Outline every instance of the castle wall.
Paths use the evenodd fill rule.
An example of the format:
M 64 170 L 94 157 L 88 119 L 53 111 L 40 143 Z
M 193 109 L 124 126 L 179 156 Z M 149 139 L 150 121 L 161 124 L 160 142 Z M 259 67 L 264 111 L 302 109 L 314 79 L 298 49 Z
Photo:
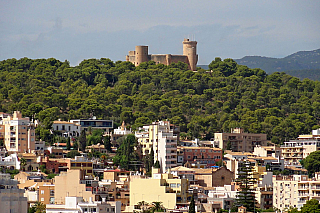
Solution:
M 182 62 L 187 63 L 190 69 L 190 63 L 189 65 L 188 57 L 184 55 L 172 55 L 172 59 L 171 63 L 178 63 L 179 61 Z
M 196 67 L 198 59 L 198 55 L 196 54 L 196 50 L 197 42 L 195 41 L 189 41 L 189 39 L 184 39 L 183 44 L 183 55 L 160 54 L 154 55 L 149 55 L 148 52 L 148 46 L 136 46 L 135 51 L 129 51 L 129 55 L 126 56 L 126 61 L 128 61 L 132 62 L 135 66 L 139 66 L 142 62 L 155 61 L 157 65 L 158 64 L 170 65 L 171 63 L 175 63 L 182 62 L 187 63 L 190 70 L 196 70 Z
M 169 65 L 171 62 L 171 55 L 151 55 L 151 61 L 157 62 L 156 63 L 156 64 L 160 64 Z

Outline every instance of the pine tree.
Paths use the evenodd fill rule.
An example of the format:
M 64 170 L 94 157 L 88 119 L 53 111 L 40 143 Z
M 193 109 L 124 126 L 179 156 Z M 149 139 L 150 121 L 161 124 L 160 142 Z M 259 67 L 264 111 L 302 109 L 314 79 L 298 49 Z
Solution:
M 190 202 L 189 207 L 188 213 L 196 213 L 195 208 L 194 196 L 192 193 L 192 197 Z
M 254 212 L 255 210 L 255 204 L 258 204 L 255 200 L 254 184 L 258 181 L 253 177 L 254 174 L 252 165 L 250 161 L 244 160 L 246 161 L 239 161 L 238 170 L 238 178 L 235 180 L 237 181 L 240 187 L 239 191 L 237 193 L 236 199 L 234 205 L 236 207 L 242 206 L 246 207 L 248 212 L 249 211 Z

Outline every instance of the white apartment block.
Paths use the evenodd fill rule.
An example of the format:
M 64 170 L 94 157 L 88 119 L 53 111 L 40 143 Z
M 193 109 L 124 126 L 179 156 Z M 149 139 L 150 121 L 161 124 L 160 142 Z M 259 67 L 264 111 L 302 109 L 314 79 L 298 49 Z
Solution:
M 6 148 L 9 152 L 15 152 L 22 153 L 29 152 L 35 148 L 35 129 L 34 124 L 30 121 L 28 117 L 23 118 L 21 112 L 17 111 L 15 111 L 12 116 L 10 115 L 5 118 L 4 117 L 2 121 L 2 125 L 4 128 L 4 141 Z
M 151 147 L 153 147 L 154 153 L 154 159 L 160 161 L 161 171 L 165 172 L 169 169 L 177 166 L 177 143 L 179 139 L 179 128 L 173 125 L 168 121 L 159 121 L 157 122 L 153 122 L 152 124 L 144 126 L 138 130 L 135 134 L 136 138 L 137 136 L 138 141 L 142 148 L 142 154 L 145 155 L 151 152 Z
M 273 176 L 273 205 L 282 211 L 291 206 L 300 209 L 307 201 L 311 199 L 315 199 L 320 200 L 320 176 L 318 172 L 313 179 L 309 179 L 307 175 L 280 176 Z
M 284 161 L 285 165 L 293 166 L 301 168 L 300 161 L 301 160 L 305 158 L 312 152 L 316 151 L 320 149 L 320 135 L 318 135 L 320 130 L 319 129 L 317 130 L 313 130 L 312 135 L 300 135 L 297 140 L 291 140 L 287 142 L 284 142 L 284 145 L 280 147 L 281 149 L 282 154 L 281 154 Z
M 106 202 L 104 197 L 103 201 L 92 201 L 91 199 L 87 202 L 83 201 L 83 197 L 65 197 L 65 204 L 47 204 L 46 207 L 46 212 L 49 213 L 77 213 L 81 212 L 86 213 L 121 213 L 121 202 L 119 201 L 110 201 Z

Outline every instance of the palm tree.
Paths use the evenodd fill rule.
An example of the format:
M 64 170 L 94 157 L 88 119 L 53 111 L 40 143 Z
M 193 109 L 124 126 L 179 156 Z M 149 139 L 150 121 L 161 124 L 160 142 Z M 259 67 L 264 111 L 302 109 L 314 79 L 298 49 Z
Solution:
M 101 154 L 100 159 L 105 165 L 105 162 L 109 159 L 109 155 L 108 155 L 104 153 L 102 154 Z
M 150 204 L 144 201 L 141 201 L 137 203 L 138 208 L 142 210 L 143 213 L 145 213 L 149 212 L 148 207 L 149 205 Z
M 34 213 L 45 213 L 46 211 L 46 205 L 40 202 L 36 202 L 34 206 L 36 210 L 36 212 Z
M 21 158 L 20 161 L 21 165 L 23 169 L 24 172 L 26 164 L 26 159 L 25 158 Z
M 151 209 L 152 212 L 164 212 L 165 208 L 163 207 L 162 202 L 156 201 L 154 202 L 152 202 L 153 207 Z

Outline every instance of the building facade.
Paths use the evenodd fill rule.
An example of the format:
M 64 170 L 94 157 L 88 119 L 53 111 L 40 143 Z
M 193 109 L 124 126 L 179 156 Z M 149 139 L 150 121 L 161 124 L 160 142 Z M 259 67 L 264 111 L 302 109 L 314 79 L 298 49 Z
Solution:
M 215 147 L 219 147 L 221 149 L 227 150 L 231 150 L 234 152 L 252 152 L 254 151 L 254 147 L 258 145 L 261 146 L 266 146 L 267 144 L 267 134 L 265 134 L 245 133 L 243 129 L 239 128 L 234 128 L 236 129 L 231 129 L 231 133 L 215 133 L 214 135 L 214 139 Z
M 130 206 L 134 206 L 139 202 L 144 201 L 150 203 L 156 201 L 161 201 L 164 207 L 170 209 L 174 209 L 177 204 L 182 203 L 188 203 L 188 197 L 192 197 L 188 193 L 188 188 L 189 184 L 187 179 L 180 179 L 176 178 L 171 174 L 165 173 L 167 174 L 160 173 L 159 169 L 153 169 L 152 178 L 147 179 L 143 178 L 135 178 L 130 181 Z
M 189 161 L 189 162 L 193 162 L 203 164 L 207 164 L 207 166 L 211 166 L 215 165 L 215 163 L 222 160 L 222 151 L 220 148 L 200 147 L 179 147 L 177 148 L 179 155 L 179 156 L 183 156 L 183 159 L 182 164 L 184 164 Z
M 197 42 L 195 41 L 191 41 L 188 39 L 184 39 L 183 44 L 183 55 L 159 54 L 155 55 L 153 54 L 149 55 L 148 50 L 148 46 L 137 46 L 135 47 L 135 51 L 129 51 L 129 55 L 126 56 L 126 61 L 128 61 L 132 62 L 135 66 L 138 66 L 143 62 L 153 61 L 157 63 L 155 64 L 160 64 L 169 65 L 173 63 L 183 62 L 187 64 L 190 70 L 195 71 L 198 59 L 197 50 L 196 51 L 197 46 Z
M 65 121 L 57 120 L 59 121 L 54 121 L 52 125 L 52 130 L 56 132 L 60 133 L 61 136 L 66 137 L 76 137 L 80 136 L 80 124 L 76 123 L 69 122 Z
M 12 116 L 10 115 L 4 118 L 3 117 L 2 123 L 4 130 L 4 141 L 6 148 L 9 152 L 15 152 L 19 153 L 30 152 L 35 149 L 35 127 L 28 117 L 23 118 L 21 112 L 19 111 L 15 111 Z
M 7 213 L 11 212 L 18 213 L 27 213 L 28 206 L 27 201 L 27 197 L 24 197 L 24 194 L 25 190 L 21 189 L 19 189 L 17 185 L 19 183 L 15 180 L 10 179 L 10 175 L 8 174 L 0 174 L 0 213 Z
M 100 120 L 93 118 L 91 119 L 78 119 L 70 120 L 70 123 L 77 124 L 81 126 L 80 131 L 80 133 L 83 129 L 86 131 L 90 130 L 88 129 L 91 128 L 92 130 L 96 129 L 100 129 L 104 131 L 106 133 L 110 133 L 110 130 L 113 129 L 113 121 L 111 120 Z
M 299 135 L 299 137 L 295 140 L 291 140 L 287 142 L 284 142 L 284 145 L 280 147 L 281 149 L 281 156 L 284 160 L 285 165 L 290 166 L 294 166 L 300 168 L 301 168 L 301 166 L 300 161 L 305 158 L 312 152 L 320 150 L 320 129 L 316 129 L 318 130 L 313 130 L 311 135 Z
M 177 145 L 179 138 L 179 131 L 180 133 L 179 127 L 173 125 L 168 121 L 158 121 L 139 129 L 135 134 L 141 147 L 142 155 L 150 154 L 152 148 L 154 152 L 154 160 L 156 161 L 158 160 L 160 164 L 162 172 L 166 172 L 169 169 L 177 166 Z
M 303 205 L 310 199 L 315 199 L 320 200 L 320 174 L 316 172 L 315 178 L 311 179 L 306 175 L 281 176 L 273 176 L 273 206 L 283 211 L 285 209 L 291 206 L 300 210 Z

